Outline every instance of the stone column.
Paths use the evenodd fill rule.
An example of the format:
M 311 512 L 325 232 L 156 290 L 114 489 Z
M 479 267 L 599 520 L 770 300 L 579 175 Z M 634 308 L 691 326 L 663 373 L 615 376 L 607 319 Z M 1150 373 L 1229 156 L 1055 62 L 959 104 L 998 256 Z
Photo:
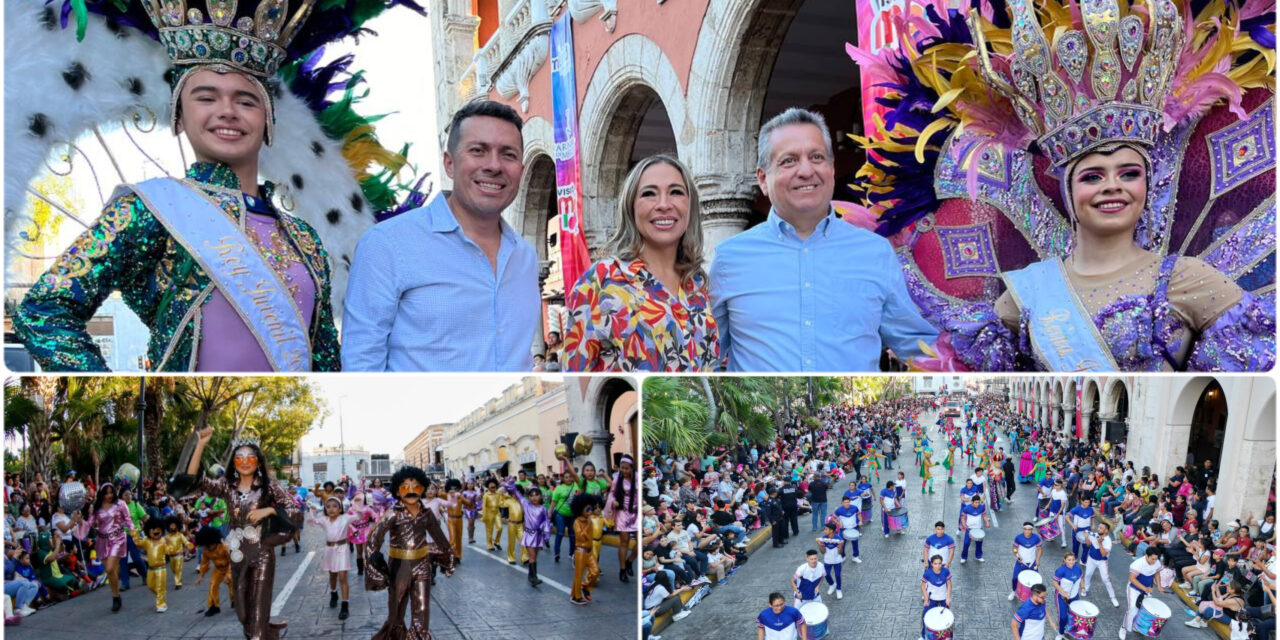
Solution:
M 1081 413 L 1081 419 L 1084 429 L 1085 437 L 1087 441 L 1089 426 L 1093 415 L 1092 409 L 1084 409 Z M 1100 445 L 1104 437 L 1092 444 Z M 1101 434 L 1105 437 L 1105 433 Z
M 445 145 L 445 131 L 454 112 L 460 107 L 461 95 L 466 88 L 460 85 L 463 74 L 471 62 L 476 50 L 475 42 L 479 25 L 479 18 L 470 14 L 470 0 L 449 0 L 446 7 L 433 21 L 434 31 L 436 94 L 437 125 L 440 129 L 439 140 L 442 150 Z M 439 166 L 432 172 L 440 190 L 449 190 L 452 186 L 451 181 L 444 172 L 441 158 Z
M 733 175 L 719 174 L 703 174 L 695 176 L 694 180 L 699 192 L 703 221 L 704 257 L 709 261 L 713 257 L 715 249 L 722 241 L 745 230 L 755 198 L 755 177 L 748 174 Z
M 592 439 L 593 445 L 591 453 L 585 456 L 577 455 L 572 462 L 579 470 L 584 463 L 590 461 L 596 468 L 599 475 L 603 476 L 609 469 L 607 455 L 609 434 L 607 425 L 601 423 L 601 419 L 596 412 L 596 397 L 583 397 L 587 386 L 578 380 L 566 379 L 565 392 L 570 427 L 569 430 L 588 435 Z

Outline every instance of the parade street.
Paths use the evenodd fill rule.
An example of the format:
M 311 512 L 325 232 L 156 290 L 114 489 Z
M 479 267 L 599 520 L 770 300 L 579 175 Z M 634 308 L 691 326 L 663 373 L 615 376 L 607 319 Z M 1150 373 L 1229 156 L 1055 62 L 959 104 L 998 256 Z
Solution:
M 477 525 L 477 545 L 464 545 L 463 562 L 451 579 L 440 576 L 431 592 L 430 630 L 436 640 L 557 640 L 581 637 L 589 629 L 591 638 L 606 640 L 634 639 L 636 631 L 636 582 L 624 584 L 617 581 L 616 548 L 605 546 L 602 551 L 600 583 L 589 606 L 575 606 L 568 601 L 573 567 L 567 555 L 557 564 L 549 552 L 540 553 L 539 575 L 545 582 L 535 589 L 527 583 L 525 566 L 507 564 L 504 552 L 480 552 L 481 527 Z M 174 590 L 173 576 L 169 574 L 168 611 L 156 613 L 154 597 L 140 578 L 132 577 L 132 589 L 122 593 L 124 607 L 118 615 L 110 614 L 111 598 L 107 587 L 55 605 L 23 619 L 20 626 L 6 627 L 5 637 L 16 640 L 80 640 L 90 630 L 102 638 L 140 639 L 200 638 L 210 640 L 242 640 L 244 634 L 222 587 L 220 615 L 204 617 L 208 580 L 196 587 L 198 562 L 185 562 L 182 590 Z M 289 623 L 282 638 L 327 640 L 370 639 L 379 628 L 387 615 L 387 591 L 367 592 L 355 570 L 350 571 L 350 618 L 338 621 L 338 609 L 329 609 L 327 575 L 319 566 L 324 547 L 322 530 L 308 522 L 302 536 L 302 553 L 295 553 L 290 543 L 286 557 L 277 557 L 272 619 Z
M 848 548 L 843 570 L 843 600 L 828 594 L 825 580 L 819 590 L 821 600 L 830 610 L 828 639 L 915 640 L 920 634 L 922 605 L 921 590 L 923 540 L 932 533 L 935 521 L 947 522 L 948 533 L 956 538 L 960 489 L 972 470 L 958 453 L 954 484 L 947 484 L 945 467 L 934 467 L 935 494 L 921 496 L 919 468 L 915 465 L 909 432 L 903 429 L 901 456 L 873 482 L 877 492 L 902 469 L 906 474 L 909 527 L 907 534 L 883 537 L 878 506 L 870 523 L 862 526 L 861 564 L 855 564 Z M 957 539 L 956 556 L 950 568 L 953 574 L 952 609 L 956 617 L 954 640 L 993 640 L 1011 638 L 1010 622 L 1020 603 L 1007 601 L 1013 564 L 1012 541 L 1023 521 L 1034 520 L 1035 492 L 1032 484 L 1018 484 L 1012 505 L 1005 501 L 993 520 L 1000 524 L 987 532 L 983 562 L 976 562 L 972 547 L 967 564 L 960 563 L 963 540 Z M 756 616 L 766 607 L 769 593 L 781 592 L 792 605 L 789 582 L 797 567 L 805 561 L 805 550 L 817 548 L 810 515 L 799 516 L 800 534 L 776 550 L 767 541 L 725 585 L 716 587 L 687 617 L 660 632 L 664 640 L 703 640 L 707 638 L 756 638 Z M 1097 574 L 1087 600 L 1100 608 L 1094 639 L 1115 640 L 1125 612 L 1125 582 L 1132 557 L 1117 544 L 1110 563 L 1111 581 L 1119 598 L 1120 608 L 1113 608 Z M 1173 593 L 1156 596 L 1174 611 L 1160 636 L 1164 640 L 1210 640 L 1217 637 L 1211 630 L 1188 629 L 1186 609 Z M 1065 552 L 1057 541 L 1045 545 L 1040 571 L 1049 584 Z M 852 474 L 842 481 L 831 481 L 828 513 L 838 506 Z M 936 414 L 928 412 L 920 417 L 929 428 L 937 460 L 941 458 Z M 1056 610 L 1051 596 L 1046 614 L 1056 619 Z M 1002 434 L 998 446 L 1009 447 Z M 1130 640 L 1141 639 L 1137 633 L 1129 633 Z M 1055 636 L 1046 626 L 1049 640 Z

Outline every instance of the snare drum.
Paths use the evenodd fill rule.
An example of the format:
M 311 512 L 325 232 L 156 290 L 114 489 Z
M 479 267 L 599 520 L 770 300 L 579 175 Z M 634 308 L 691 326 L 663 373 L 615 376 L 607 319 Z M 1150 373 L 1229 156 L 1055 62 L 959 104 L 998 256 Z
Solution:
M 800 607 L 800 612 L 804 619 L 804 623 L 808 630 L 808 638 L 811 640 L 818 640 L 826 635 L 828 631 L 828 608 L 823 604 L 819 602 L 810 602 Z
M 969 530 L 969 535 L 972 540 L 978 541 L 982 541 L 985 537 L 985 530 L 981 528 L 974 528 Z
M 906 529 L 909 524 L 908 512 L 906 508 L 899 508 L 888 512 L 888 524 L 891 531 L 898 531 Z
M 1061 531 L 1056 518 L 1044 518 L 1034 523 L 1041 538 L 1045 541 L 1053 539 L 1059 536 Z
M 1075 538 L 1079 543 L 1084 544 L 1089 544 L 1089 529 L 1080 529 L 1076 531 Z
M 924 616 L 924 640 L 950 640 L 952 636 L 952 630 L 955 620 L 954 614 L 950 609 L 943 607 L 935 607 L 927 612 Z
M 845 528 L 842 533 L 844 539 L 852 541 L 860 539 L 860 531 L 855 528 Z
M 1137 614 L 1133 623 L 1133 630 L 1148 637 L 1154 638 L 1159 636 L 1165 624 L 1172 615 L 1171 609 L 1167 605 L 1148 595 L 1143 601 L 1143 605 Z
M 1025 601 L 1029 599 L 1031 595 L 1031 587 L 1037 584 L 1043 584 L 1043 579 L 1040 573 L 1030 569 L 1019 572 L 1016 590 L 1019 601 Z
M 1100 612 L 1097 606 L 1085 601 L 1078 600 L 1071 603 L 1069 607 L 1069 621 L 1064 635 L 1081 640 L 1087 640 L 1092 639 L 1096 622 Z

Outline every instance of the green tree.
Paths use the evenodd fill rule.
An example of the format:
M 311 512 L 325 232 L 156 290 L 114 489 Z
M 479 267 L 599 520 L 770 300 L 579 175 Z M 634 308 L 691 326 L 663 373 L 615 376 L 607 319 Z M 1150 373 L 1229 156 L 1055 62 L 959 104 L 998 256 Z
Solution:
M 708 432 L 707 422 L 710 411 L 701 391 L 691 389 L 687 378 L 667 377 L 648 377 L 644 383 L 643 439 L 645 448 L 655 447 L 663 442 L 669 450 L 679 455 L 699 455 L 706 449 Z

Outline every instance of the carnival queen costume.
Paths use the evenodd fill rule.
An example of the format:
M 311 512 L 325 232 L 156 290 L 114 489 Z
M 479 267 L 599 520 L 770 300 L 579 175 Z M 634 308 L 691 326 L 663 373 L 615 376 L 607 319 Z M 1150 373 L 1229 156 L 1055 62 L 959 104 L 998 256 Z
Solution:
M 58 3 L 16 2 L 6 8 L 6 202 L 21 202 L 27 190 L 57 209 L 64 208 L 28 185 L 49 158 L 91 162 L 75 141 L 82 136 L 121 128 L 136 146 L 135 135 L 164 122 L 177 132 L 179 95 L 188 79 L 201 69 L 247 77 L 261 98 L 267 121 L 258 170 L 268 179 L 255 197 L 244 192 L 235 172 L 220 162 L 196 161 L 182 175 L 131 182 L 126 175 L 144 170 L 119 161 L 103 141 L 121 181 L 97 219 L 35 281 L 13 316 L 15 331 L 42 368 L 55 371 L 106 371 L 109 365 L 85 326 L 115 290 L 150 330 L 145 368 L 156 371 L 327 371 L 341 366 L 333 306 L 340 305 L 354 242 L 375 220 L 374 212 L 393 213 L 397 191 L 390 182 L 406 158 L 380 147 L 370 123 L 353 110 L 361 75 L 349 72 L 350 55 L 321 66 L 322 45 L 359 32 L 362 22 L 397 4 L 416 5 L 398 0 L 67 0 Z M 13 255 L 23 215 L 9 212 L 9 255 Z M 139 145 L 151 174 L 161 165 Z
M 897 19 L 898 45 L 876 56 L 852 47 L 847 51 L 861 65 L 889 81 L 881 130 L 867 141 L 868 160 L 857 176 L 866 204 L 898 249 L 910 292 L 928 320 L 944 332 L 941 346 L 969 369 L 983 371 L 1026 369 L 1087 371 L 1270 370 L 1275 360 L 1275 298 L 1274 3 L 1255 0 L 1177 4 L 1171 0 L 1012 0 L 983 3 L 963 12 L 939 2 L 910 2 L 907 17 Z M 1146 258 L 1115 273 L 1095 277 L 1075 274 L 1064 263 L 1075 242 L 1069 181 L 1074 164 L 1091 153 L 1136 150 L 1147 163 L 1147 200 L 1133 239 Z

